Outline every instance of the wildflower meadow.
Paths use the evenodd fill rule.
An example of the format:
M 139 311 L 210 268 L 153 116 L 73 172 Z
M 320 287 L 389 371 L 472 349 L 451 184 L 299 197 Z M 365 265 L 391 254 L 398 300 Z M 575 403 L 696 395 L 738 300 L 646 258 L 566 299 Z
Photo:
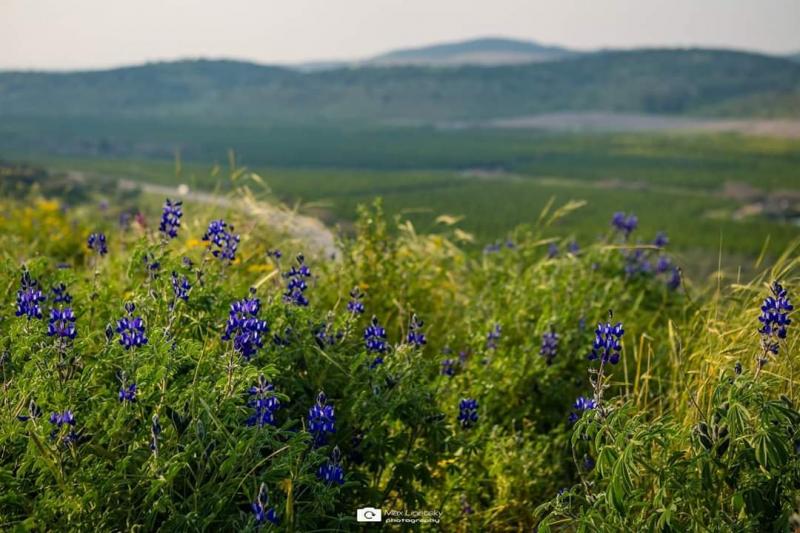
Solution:
M 580 204 L 548 205 L 528 223 L 482 250 L 464 249 L 457 221 L 444 219 L 437 233 L 419 234 L 409 222 L 384 216 L 380 202 L 361 207 L 353 231 L 339 232 L 335 254 L 324 253 L 232 205 L 212 206 L 174 199 L 140 197 L 143 208 L 132 215 L 118 206 L 68 205 L 33 193 L 0 199 L 0 283 L 4 287 L 0 321 L 0 530 L 12 531 L 350 531 L 366 529 L 441 531 L 787 531 L 800 526 L 800 415 L 796 382 L 798 345 L 793 303 L 800 299 L 797 242 L 780 257 L 759 259 L 757 277 L 689 279 L 664 233 L 644 234 L 638 224 L 648 213 L 611 213 L 596 222 L 600 238 L 582 243 L 569 234 L 550 236 Z M 380 509 L 382 522 L 360 522 L 359 508 Z

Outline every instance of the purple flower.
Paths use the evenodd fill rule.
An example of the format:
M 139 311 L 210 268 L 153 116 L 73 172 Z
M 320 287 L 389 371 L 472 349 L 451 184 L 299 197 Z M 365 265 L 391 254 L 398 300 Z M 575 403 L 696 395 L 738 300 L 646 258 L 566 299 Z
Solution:
M 441 364 L 442 368 L 440 373 L 449 377 L 453 377 L 455 375 L 456 365 L 456 360 L 449 358 L 443 360 Z
M 58 435 L 61 428 L 66 426 L 68 428 L 68 433 L 64 436 L 62 440 L 64 444 L 77 443 L 80 439 L 80 435 L 73 430 L 76 423 L 75 418 L 71 410 L 66 410 L 60 413 L 58 412 L 52 412 L 50 418 L 50 423 L 54 426 L 50 434 L 51 439 L 55 440 Z
M 267 381 L 265 377 L 261 374 L 257 384 L 249 389 L 248 393 L 251 397 L 247 404 L 254 409 L 254 414 L 245 421 L 248 426 L 256 426 L 263 427 L 268 424 L 276 426 L 275 411 L 280 408 L 280 403 L 278 399 L 274 394 L 274 386 Z
M 603 363 L 617 364 L 620 357 L 621 344 L 620 340 L 624 334 L 623 324 L 619 322 L 613 325 L 609 322 L 604 323 L 599 323 L 594 334 L 596 335 L 591 352 L 588 358 L 590 361 L 599 359 Z
M 268 521 L 278 526 L 279 523 L 279 518 L 274 508 L 268 508 L 269 502 L 266 484 L 262 483 L 259 489 L 259 492 L 256 501 L 251 503 L 251 509 L 257 524 L 263 524 Z
M 502 329 L 499 324 L 495 324 L 493 328 L 487 335 L 486 347 L 489 349 L 497 349 L 497 342 L 500 338 Z
M 638 226 L 638 218 L 633 214 L 627 215 L 622 212 L 616 212 L 612 218 L 612 226 L 618 231 L 622 233 L 626 240 L 630 235 Z
M 305 279 L 311 276 L 310 270 L 304 262 L 304 257 L 301 253 L 296 258 L 297 265 L 293 267 L 283 275 L 288 280 L 286 289 L 284 293 L 284 301 L 288 303 L 292 303 L 298 306 L 306 306 L 310 303 L 304 294 L 308 287 Z
M 364 294 L 358 287 L 354 287 L 350 292 L 351 300 L 347 303 L 347 311 L 354 315 L 359 315 L 364 313 L 365 307 L 362 301 L 361 301 L 364 296 Z
M 775 281 L 770 288 L 772 294 L 765 299 L 761 307 L 761 314 L 758 319 L 761 325 L 758 331 L 762 338 L 761 342 L 765 353 L 778 354 L 780 342 L 787 337 L 787 328 L 791 323 L 790 312 L 794 309 L 789 299 L 787 292 L 780 283 Z
M 328 462 L 320 466 L 317 472 L 317 478 L 330 485 L 336 484 L 340 485 L 344 485 L 344 471 L 340 464 L 340 451 L 338 446 L 333 449 L 331 460 Z
M 182 209 L 182 201 L 176 201 L 174 202 L 167 198 L 164 205 L 160 222 L 159 230 L 165 238 L 170 239 L 176 238 L 183 214 Z
M 548 366 L 551 365 L 553 360 L 557 354 L 560 336 L 553 330 L 552 330 L 543 334 L 541 342 L 540 353 L 545 359 Z
M 653 242 L 654 245 L 659 248 L 664 248 L 669 242 L 667 234 L 663 232 L 658 232 Z
M 125 308 L 128 315 L 118 320 L 116 331 L 120 336 L 120 343 L 125 349 L 129 349 L 147 344 L 148 340 L 145 334 L 145 326 L 141 316 L 134 316 L 135 306 L 133 303 L 126 303 Z
M 325 393 L 320 392 L 317 397 L 316 403 L 310 408 L 308 415 L 308 431 L 313 435 L 315 445 L 319 446 L 324 445 L 327 441 L 327 435 L 335 432 L 335 418 L 334 407 L 331 405 L 327 405 Z
M 63 308 L 52 308 L 50 312 L 50 317 L 48 323 L 48 336 L 56 336 L 60 338 L 76 339 L 75 316 L 73 310 L 69 307 Z
M 179 277 L 177 273 L 173 271 L 172 274 L 172 284 L 174 300 L 172 305 L 174 308 L 174 303 L 180 300 L 188 301 L 189 292 L 192 286 L 186 276 Z
M 469 398 L 465 398 L 459 401 L 459 411 L 458 420 L 462 428 L 469 428 L 475 425 L 478 419 L 478 404 L 477 400 Z
M 559 248 L 557 244 L 553 242 L 548 245 L 547 257 L 551 259 L 555 258 L 558 256 L 559 252 Z
M 383 363 L 383 356 L 388 350 L 388 345 L 386 341 L 387 336 L 386 331 L 379 323 L 377 317 L 373 316 L 370 323 L 364 332 L 365 347 L 368 353 L 378 354 L 369 367 L 373 368 Z
M 259 318 L 261 303 L 258 298 L 245 299 L 231 303 L 226 329 L 222 337 L 223 341 L 233 339 L 233 347 L 245 360 L 249 360 L 263 347 L 264 339 L 268 331 L 267 323 Z
M 234 229 L 231 225 L 230 228 L 224 220 L 213 220 L 209 225 L 205 234 L 203 235 L 202 240 L 209 242 L 208 246 L 213 256 L 221 260 L 233 261 L 240 241 L 240 236 L 232 233 Z
M 132 403 L 136 402 L 137 386 L 134 382 L 126 387 L 124 386 L 120 389 L 118 397 L 120 402 L 130 402 Z
M 32 279 L 29 272 L 25 270 L 22 275 L 20 288 L 17 292 L 16 297 L 16 311 L 15 313 L 17 317 L 26 316 L 29 320 L 33 318 L 42 319 L 42 313 L 40 304 L 45 301 L 45 297 L 40 289 L 37 281 Z
M 62 283 L 57 285 L 56 285 L 51 288 L 52 296 L 52 301 L 53 305 L 62 304 L 62 303 L 69 304 L 72 300 L 72 296 L 68 293 L 65 285 Z
M 421 330 L 424 325 L 423 321 L 420 320 L 415 313 L 411 320 L 409 330 L 407 337 L 407 343 L 412 345 L 418 348 L 426 344 L 427 341 L 425 335 Z
M 582 396 L 579 396 L 576 400 L 573 405 L 574 410 L 569 416 L 569 421 L 572 425 L 581 417 L 582 413 L 586 411 L 595 409 L 597 405 L 596 401 Z
M 104 233 L 99 232 L 90 234 L 87 241 L 87 245 L 89 249 L 94 251 L 101 256 L 102 256 L 108 253 L 106 237 Z

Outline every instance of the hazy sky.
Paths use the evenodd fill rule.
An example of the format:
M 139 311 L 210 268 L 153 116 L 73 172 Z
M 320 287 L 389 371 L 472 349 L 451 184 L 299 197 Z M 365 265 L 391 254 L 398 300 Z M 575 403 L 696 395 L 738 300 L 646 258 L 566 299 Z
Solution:
M 359 59 L 395 48 L 484 36 L 507 36 L 578 48 L 694 45 L 749 49 L 778 53 L 800 50 L 800 0 L 281 0 L 0 0 L 0 69 L 19 68 L 56 69 L 104 67 L 148 61 L 192 57 L 226 57 L 271 63 L 332 59 Z

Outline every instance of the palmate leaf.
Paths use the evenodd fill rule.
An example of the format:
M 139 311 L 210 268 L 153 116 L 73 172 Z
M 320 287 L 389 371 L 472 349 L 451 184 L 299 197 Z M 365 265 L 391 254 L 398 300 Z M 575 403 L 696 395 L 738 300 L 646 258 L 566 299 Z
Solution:
M 754 438 L 752 444 L 755 451 L 756 459 L 761 466 L 766 469 L 773 469 L 782 466 L 788 459 L 788 450 L 785 442 L 780 436 L 765 430 L 761 430 Z

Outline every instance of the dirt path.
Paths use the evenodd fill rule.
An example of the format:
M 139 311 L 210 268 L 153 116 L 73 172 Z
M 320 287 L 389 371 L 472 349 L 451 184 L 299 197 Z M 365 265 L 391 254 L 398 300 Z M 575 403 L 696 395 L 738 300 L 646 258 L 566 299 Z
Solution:
M 334 234 L 319 219 L 299 214 L 281 206 L 245 197 L 232 197 L 200 191 L 191 190 L 184 186 L 170 186 L 121 178 L 116 181 L 120 189 L 129 190 L 137 189 L 145 193 L 178 199 L 190 202 L 216 206 L 239 211 L 249 216 L 257 217 L 272 227 L 294 239 L 301 241 L 308 247 L 308 251 L 316 253 L 328 258 L 339 256 Z M 71 178 L 86 182 L 90 174 L 85 172 L 72 170 L 67 173 Z

